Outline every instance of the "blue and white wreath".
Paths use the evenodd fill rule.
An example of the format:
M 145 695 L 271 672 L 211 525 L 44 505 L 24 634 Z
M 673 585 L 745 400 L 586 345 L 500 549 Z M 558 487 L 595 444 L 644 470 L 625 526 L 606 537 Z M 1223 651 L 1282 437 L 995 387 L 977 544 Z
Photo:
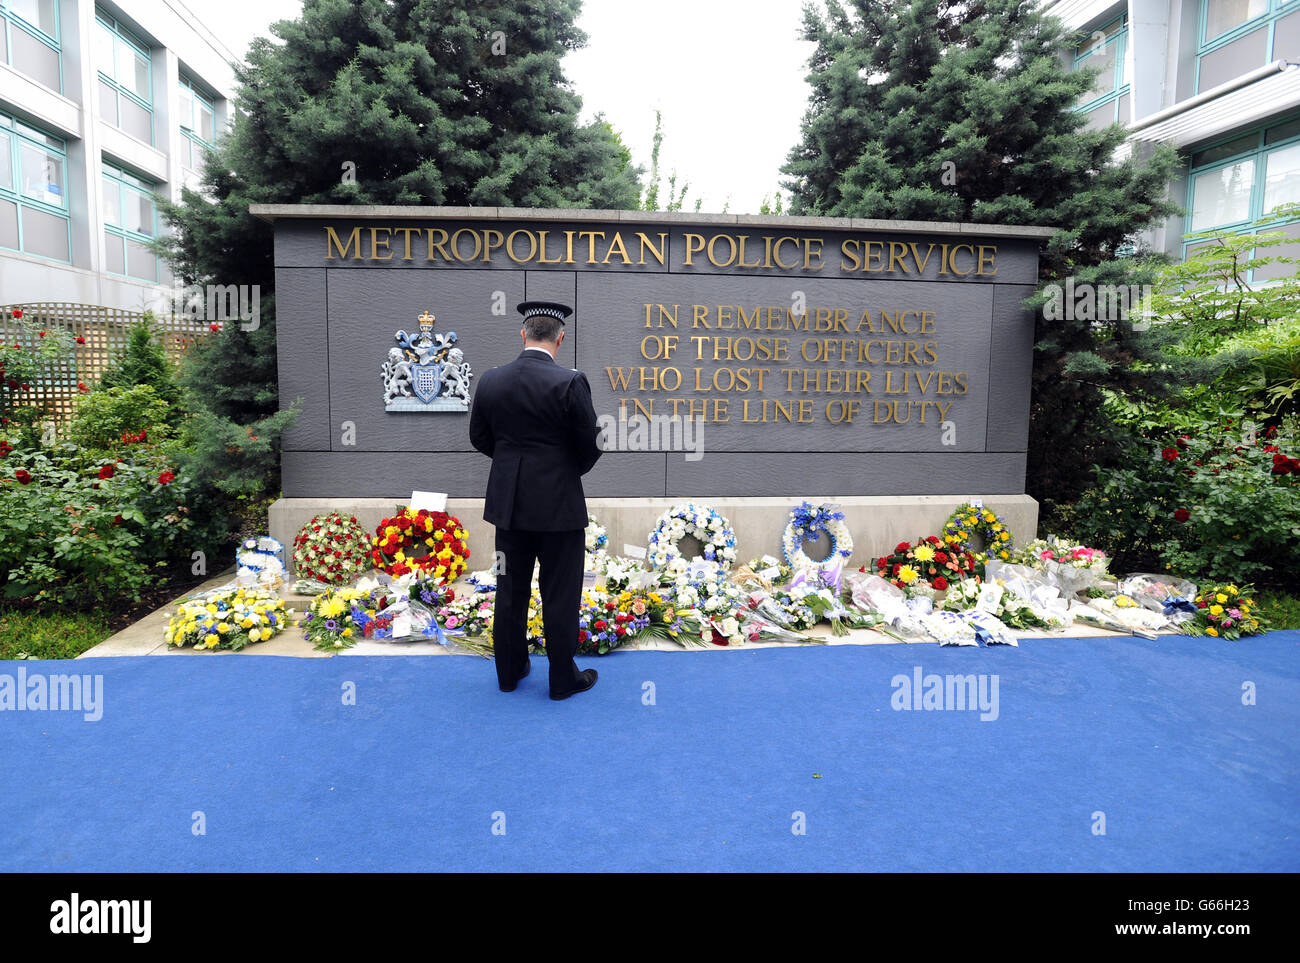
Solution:
M 827 572 L 838 570 L 853 555 L 854 543 L 841 511 L 832 511 L 827 505 L 815 506 L 805 501 L 790 511 L 790 519 L 783 533 L 783 552 L 786 562 L 796 571 L 812 568 Z M 815 561 L 803 551 L 803 541 L 817 541 L 823 531 L 831 540 L 830 552 L 823 561 Z
M 688 536 L 696 538 L 702 546 L 702 557 L 722 574 L 730 570 L 737 557 L 735 532 L 728 520 L 712 508 L 688 503 L 673 505 L 659 517 L 655 529 L 648 534 L 647 562 L 652 570 L 668 569 L 672 563 L 685 560 L 679 547 L 680 540 Z

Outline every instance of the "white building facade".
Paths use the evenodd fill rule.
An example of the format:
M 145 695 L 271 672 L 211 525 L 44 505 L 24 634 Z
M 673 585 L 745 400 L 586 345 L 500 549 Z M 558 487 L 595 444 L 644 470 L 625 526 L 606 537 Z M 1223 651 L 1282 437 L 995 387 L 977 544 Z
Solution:
M 0 304 L 40 301 L 68 301 L 132 310 L 158 305 L 171 280 L 165 264 L 148 250 L 148 242 L 165 229 L 154 196 L 179 200 L 182 185 L 196 186 L 203 156 L 231 119 L 236 54 L 225 47 L 180 0 L 0 0 Z
M 1083 34 L 1071 60 L 1074 67 L 1099 67 L 1102 74 L 1078 108 L 1094 127 L 1119 122 L 1131 132 L 1120 153 L 1142 153 L 1156 143 L 1173 144 L 1184 158 L 1183 169 L 1171 188 L 1171 198 L 1186 210 L 1149 235 L 1151 245 L 1182 259 L 1192 248 L 1185 234 L 1214 229 L 1245 233 L 1279 229 L 1300 239 L 1300 219 L 1270 220 L 1270 213 L 1283 204 L 1300 202 L 1300 0 L 1049 0 L 1043 8 Z M 1294 254 L 1294 247 L 1275 249 Z

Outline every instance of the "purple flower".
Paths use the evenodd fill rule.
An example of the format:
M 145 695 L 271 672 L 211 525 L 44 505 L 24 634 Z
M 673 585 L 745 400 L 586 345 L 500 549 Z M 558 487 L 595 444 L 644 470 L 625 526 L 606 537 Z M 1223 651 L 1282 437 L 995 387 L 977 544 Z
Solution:
M 329 631 L 337 631 L 338 627 L 337 621 L 333 619 L 328 619 L 325 624 L 325 628 Z

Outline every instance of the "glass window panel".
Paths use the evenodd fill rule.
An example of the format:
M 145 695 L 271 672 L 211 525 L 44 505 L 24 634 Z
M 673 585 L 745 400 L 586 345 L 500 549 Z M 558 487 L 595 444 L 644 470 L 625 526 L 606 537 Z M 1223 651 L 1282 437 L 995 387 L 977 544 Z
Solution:
M 55 0 L 9 0 L 8 6 L 28 23 L 38 28 L 43 32 L 52 37 L 56 37 Z
M 1264 214 L 1266 215 L 1282 204 L 1300 203 L 1300 144 L 1269 152 L 1265 158 L 1265 179 Z
M 107 271 L 118 274 L 125 274 L 125 262 L 123 250 L 124 241 L 120 236 L 105 233 L 105 249 L 106 257 L 105 266 Z
M 184 129 L 193 129 L 194 123 L 194 102 L 192 93 L 187 87 L 181 86 L 178 92 L 178 114 L 179 126 Z
M 1191 167 L 1195 168 L 1215 163 L 1254 150 L 1258 145 L 1258 137 L 1254 133 L 1206 150 L 1194 153 L 1191 160 Z
M 198 103 L 199 123 L 199 127 L 198 132 L 202 139 L 210 143 L 215 142 L 215 136 L 214 132 L 215 122 L 214 114 L 213 110 L 204 104 Z
M 45 134 L 43 131 L 15 121 L 12 126 L 20 133 L 29 139 L 60 150 L 64 149 L 66 145 L 62 139 Z
M 13 249 L 18 249 L 18 230 L 17 205 L 9 201 L 0 200 L 0 246 L 7 247 Z
M 133 60 L 133 70 L 130 83 L 128 85 L 137 95 L 147 102 L 151 102 L 150 67 L 150 60 L 137 54 Z
M 0 188 L 13 189 L 12 162 L 11 156 L 12 146 L 11 137 L 6 133 L 0 131 Z
M 38 147 L 24 143 L 20 147 L 20 162 L 23 193 L 27 196 L 57 206 L 64 206 L 63 173 L 61 159 Z
M 101 79 L 99 85 L 100 116 L 105 121 L 114 126 L 119 126 L 117 106 L 118 93 L 116 89 Z
M 132 231 L 153 237 L 154 233 L 154 202 L 150 196 L 133 191 L 127 189 L 127 215 L 128 219 L 127 228 Z
M 1098 52 L 1081 62 L 1081 67 L 1090 68 L 1099 68 L 1101 72 L 1095 80 L 1091 93 L 1090 99 L 1102 96 L 1113 91 L 1116 87 L 1115 74 L 1116 44 L 1108 43 Z
M 6 36 L 7 32 L 3 21 L 0 21 L 0 63 L 8 63 L 9 61 L 7 42 Z
M 1269 129 L 1265 136 L 1265 144 L 1269 145 L 1298 136 L 1300 136 L 1300 118 L 1296 119 Z
M 1267 12 L 1268 0 L 1207 0 L 1206 26 L 1204 40 L 1208 43 L 1238 26 Z
M 149 110 L 141 106 L 127 96 L 120 96 L 120 107 L 122 115 L 121 129 L 144 142 L 152 145 L 152 115 Z
M 16 69 L 55 91 L 61 91 L 59 52 L 42 41 L 21 29 L 12 29 L 12 65 Z
M 68 241 L 68 221 L 65 217 L 49 214 L 32 207 L 24 206 L 21 212 L 23 236 L 23 249 L 29 253 L 64 260 L 69 260 Z
M 143 280 L 152 281 L 156 280 L 157 274 L 156 258 L 146 245 L 128 239 L 126 243 L 127 253 L 127 275 Z
M 115 181 L 105 176 L 102 180 L 102 189 L 103 193 L 102 208 L 105 223 L 112 225 L 121 225 L 119 186 Z
M 1249 219 L 1250 198 L 1253 181 L 1254 163 L 1252 159 L 1217 170 L 1198 175 L 1194 180 L 1193 195 L 1192 230 L 1196 231 Z
M 101 23 L 97 22 L 95 31 L 96 65 L 97 69 L 104 74 L 111 77 L 115 75 L 115 38 L 110 29 Z

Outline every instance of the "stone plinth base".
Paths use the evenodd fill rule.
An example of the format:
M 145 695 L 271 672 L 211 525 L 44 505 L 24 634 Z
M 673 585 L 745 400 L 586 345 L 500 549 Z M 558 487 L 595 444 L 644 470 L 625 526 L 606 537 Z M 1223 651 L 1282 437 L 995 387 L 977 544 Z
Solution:
M 974 493 L 968 495 L 739 497 L 698 499 L 696 503 L 710 506 L 728 518 L 736 532 L 739 561 L 764 554 L 781 557 L 781 539 L 790 509 L 806 497 L 815 503 L 839 504 L 856 545 L 850 564 L 856 568 L 890 552 L 897 543 L 937 533 L 958 505 L 976 498 L 1005 519 L 1017 546 L 1037 537 L 1038 503 L 1028 495 L 982 495 Z M 335 511 L 345 516 L 354 516 L 371 533 L 383 518 L 392 516 L 408 498 L 279 498 L 269 509 L 269 534 L 284 543 L 290 567 L 293 541 L 300 529 L 315 515 Z M 609 552 L 623 555 L 625 545 L 645 546 L 650 530 L 663 510 L 687 498 L 588 498 L 587 506 L 609 533 Z M 483 499 L 448 499 L 447 511 L 459 518 L 469 534 L 470 571 L 490 567 L 493 562 L 494 529 L 482 519 Z M 825 537 L 805 549 L 814 559 L 824 556 Z

